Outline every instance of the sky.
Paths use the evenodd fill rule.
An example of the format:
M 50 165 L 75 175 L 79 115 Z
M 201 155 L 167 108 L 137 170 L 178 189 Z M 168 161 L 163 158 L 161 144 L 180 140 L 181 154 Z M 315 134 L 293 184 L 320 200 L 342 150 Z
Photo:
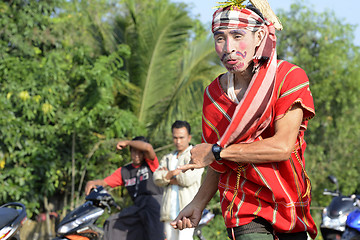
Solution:
M 268 0 L 269 3 L 274 12 L 277 13 L 277 10 L 282 9 L 286 11 L 290 9 L 291 4 L 299 2 L 303 3 L 320 13 L 327 10 L 335 13 L 337 19 L 342 20 L 345 24 L 357 25 L 355 32 L 355 39 L 354 41 L 355 45 L 360 46 L 360 19 L 358 16 L 360 13 L 360 0 L 349 0 L 345 2 L 342 2 L 338 0 Z M 195 16 L 199 16 L 199 19 L 205 24 L 210 24 L 214 10 L 213 7 L 218 5 L 217 2 L 221 2 L 226 0 L 171 0 L 174 2 L 184 2 L 191 6 L 192 10 L 191 14 Z

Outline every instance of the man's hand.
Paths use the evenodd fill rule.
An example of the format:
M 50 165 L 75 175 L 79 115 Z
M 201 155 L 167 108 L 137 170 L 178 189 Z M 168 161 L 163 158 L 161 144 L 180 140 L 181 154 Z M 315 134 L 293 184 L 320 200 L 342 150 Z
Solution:
M 179 169 L 177 169 L 170 171 L 165 167 L 162 167 L 164 168 L 160 170 L 163 170 L 168 171 L 165 177 L 168 181 L 169 180 L 173 179 L 173 177 L 174 177 L 181 173 L 183 171 Z
M 90 191 L 94 188 L 96 188 L 97 185 L 96 185 L 95 181 L 88 181 L 85 187 L 85 194 L 88 195 L 89 195 Z
M 117 144 L 116 148 L 119 150 L 121 150 L 128 146 L 129 141 L 127 140 L 121 140 L 123 141 L 119 141 Z
M 109 185 L 102 179 L 98 179 L 96 180 L 92 180 L 87 182 L 85 188 L 85 194 L 88 195 L 91 191 L 92 189 L 98 187 L 96 186 L 100 186 L 107 187 Z
M 213 154 L 212 151 L 212 144 L 204 143 L 194 146 L 191 150 L 191 160 L 188 164 L 181 166 L 177 167 L 184 172 L 190 169 L 194 169 L 203 168 L 207 166 L 212 163 L 215 159 Z
M 198 207 L 191 203 L 188 205 L 182 210 L 174 221 L 170 223 L 173 228 L 176 229 L 182 230 L 186 228 L 193 228 L 197 226 L 201 218 L 203 209 L 198 208 Z

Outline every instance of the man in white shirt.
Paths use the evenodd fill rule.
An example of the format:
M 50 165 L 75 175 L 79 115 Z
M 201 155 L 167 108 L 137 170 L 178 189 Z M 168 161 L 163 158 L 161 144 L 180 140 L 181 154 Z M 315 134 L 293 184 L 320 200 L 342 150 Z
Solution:
M 186 240 L 193 239 L 194 228 L 185 229 L 181 231 L 173 228 L 169 223 L 174 220 L 180 211 L 191 201 L 201 185 L 201 180 L 203 169 L 196 169 L 193 171 L 188 171 L 184 173 L 176 167 L 190 163 L 191 156 L 190 151 L 193 147 L 190 145 L 191 137 L 191 128 L 188 122 L 178 120 L 173 123 L 172 128 L 173 142 L 176 148 L 176 150 L 166 155 L 161 159 L 159 168 L 154 173 L 153 177 L 156 185 L 164 187 L 163 199 L 161 209 L 161 221 L 165 222 L 164 226 L 167 240 Z

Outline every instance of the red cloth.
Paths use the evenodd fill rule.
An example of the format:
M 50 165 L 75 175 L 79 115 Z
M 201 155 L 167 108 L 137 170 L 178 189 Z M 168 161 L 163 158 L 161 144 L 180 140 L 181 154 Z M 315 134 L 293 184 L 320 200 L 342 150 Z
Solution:
M 121 174 L 121 167 L 120 167 L 111 175 L 105 178 L 104 180 L 109 186 L 113 188 L 119 186 L 124 186 L 124 183 Z M 152 160 L 145 158 L 145 160 L 148 165 L 149 166 L 151 171 L 153 172 L 158 168 L 159 164 L 158 158 L 156 156 L 154 160 Z M 137 168 L 141 166 L 140 165 L 138 166 L 133 165 L 133 167 Z
M 237 163 L 224 160 L 220 162 L 214 162 L 210 165 L 214 170 L 221 173 L 218 187 L 220 192 L 222 212 L 227 227 L 232 227 L 244 225 L 252 221 L 256 215 L 262 217 L 271 223 L 276 232 L 293 232 L 308 231 L 312 238 L 316 238 L 317 230 L 315 224 L 310 214 L 310 194 L 307 194 L 310 187 L 305 170 L 304 152 L 306 145 L 304 138 L 304 132 L 307 126 L 307 121 L 315 115 L 313 100 L 309 87 L 309 83 L 306 74 L 301 68 L 284 61 L 279 61 L 275 81 L 275 102 L 271 107 L 272 116 L 271 121 L 267 127 L 255 141 L 273 136 L 275 129 L 275 121 L 283 117 L 290 108 L 296 103 L 300 103 L 304 112 L 304 117 L 296 144 L 289 160 L 275 163 L 238 165 Z M 203 109 L 203 142 L 216 143 L 224 134 L 232 120 L 237 104 L 230 100 L 221 88 L 218 76 L 205 90 Z M 237 180 L 238 166 L 242 166 L 237 194 L 233 199 Z M 233 213 L 232 217 L 227 209 L 234 198 Z

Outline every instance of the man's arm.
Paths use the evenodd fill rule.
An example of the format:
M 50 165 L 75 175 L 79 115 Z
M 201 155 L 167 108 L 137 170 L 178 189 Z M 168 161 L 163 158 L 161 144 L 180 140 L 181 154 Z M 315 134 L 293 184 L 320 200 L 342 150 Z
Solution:
M 202 213 L 208 203 L 212 198 L 215 194 L 218 188 L 219 176 L 221 175 L 212 169 L 208 168 L 207 174 L 204 181 L 199 189 L 198 193 L 197 193 L 192 201 L 181 211 L 177 217 L 171 224 L 173 228 L 181 230 L 185 228 L 191 228 L 197 226 L 201 218 Z
M 296 139 L 299 133 L 300 126 L 303 119 L 303 110 L 299 104 L 295 104 L 284 117 L 275 122 L 275 133 L 273 137 L 250 143 L 233 144 L 223 149 L 220 154 L 221 158 L 229 161 L 247 163 L 258 163 L 277 162 L 287 160 L 293 150 Z M 178 168 L 184 171 L 189 169 L 205 167 L 215 160 L 211 150 L 212 144 L 203 143 L 195 146 L 191 151 L 192 157 L 191 164 L 186 165 Z
M 220 154 L 221 157 L 227 160 L 236 162 L 253 163 L 280 162 L 279 161 L 288 160 L 296 142 L 303 116 L 303 112 L 300 106 L 294 106 L 283 118 L 275 122 L 275 133 L 273 137 L 254 142 L 250 144 L 233 144 L 223 150 Z
M 165 187 L 169 185 L 170 184 L 174 184 L 174 181 L 172 180 L 177 180 L 172 177 L 176 174 L 175 171 L 170 171 L 169 171 L 167 167 L 167 163 L 171 154 L 164 155 L 160 162 L 159 166 L 156 170 L 153 175 L 153 180 L 156 185 L 161 187 Z M 181 172 L 181 170 L 176 170 L 176 171 Z
M 156 155 L 154 150 L 151 144 L 147 143 L 143 141 L 137 140 L 122 140 L 124 141 L 119 141 L 117 144 L 117 149 L 120 150 L 121 150 L 128 146 L 132 147 L 143 152 L 146 159 L 153 160 L 156 158 Z

